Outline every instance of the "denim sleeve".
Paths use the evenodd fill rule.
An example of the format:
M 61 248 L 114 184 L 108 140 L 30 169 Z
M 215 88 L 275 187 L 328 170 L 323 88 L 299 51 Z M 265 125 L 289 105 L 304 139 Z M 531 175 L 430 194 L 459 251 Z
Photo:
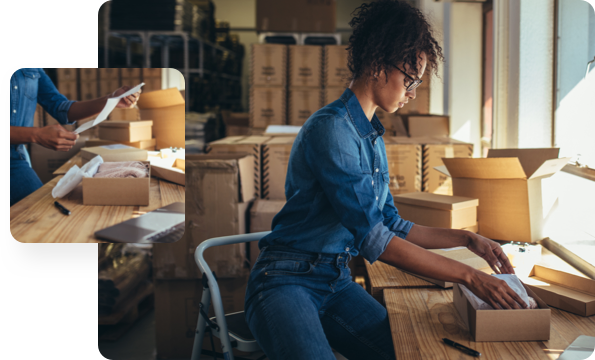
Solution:
M 354 237 L 354 246 L 368 261 L 373 262 L 378 258 L 394 235 L 384 224 L 384 217 L 377 203 L 370 174 L 363 173 L 360 157 L 360 138 L 351 124 L 346 119 L 329 115 L 322 119 L 318 118 L 316 122 L 305 135 L 302 145 L 306 160 L 313 173 L 344 227 L 348 229 Z
M 388 227 L 395 235 L 403 239 L 405 239 L 414 224 L 410 221 L 405 220 L 400 217 L 398 213 L 398 210 L 394 204 L 394 200 L 390 191 L 387 196 L 383 210 L 384 221 L 384 225 Z
M 74 124 L 76 122 L 69 122 L 68 117 L 68 112 L 71 106 L 76 101 L 69 100 L 63 95 L 59 93 L 57 89 L 45 72 L 41 69 L 39 69 L 40 77 L 38 84 L 37 102 L 54 118 L 61 124 L 66 125 Z

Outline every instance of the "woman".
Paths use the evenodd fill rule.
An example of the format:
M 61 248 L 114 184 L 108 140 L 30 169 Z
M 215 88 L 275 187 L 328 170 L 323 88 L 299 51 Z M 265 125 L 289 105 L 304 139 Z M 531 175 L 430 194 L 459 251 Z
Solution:
M 69 100 L 59 92 L 44 71 L 39 68 L 19 69 L 12 75 L 10 82 L 10 205 L 13 205 L 44 185 L 31 167 L 30 159 L 24 144 L 29 143 L 36 143 L 50 149 L 58 151 L 69 151 L 78 139 L 78 134 L 68 131 L 60 125 L 51 125 L 40 128 L 33 127 L 33 117 L 37 102 L 54 118 L 61 124 L 73 124 L 77 121 L 99 114 L 110 97 L 116 97 L 131 89 L 126 86 L 119 88 L 111 94 L 97 99 L 77 102 Z M 132 107 L 140 96 L 140 92 L 123 98 L 116 106 L 120 108 Z
M 377 260 L 432 278 L 464 284 L 477 295 L 495 307 L 518 308 L 527 306 L 503 281 L 455 261 L 434 254 L 424 249 L 465 246 L 486 260 L 496 273 L 513 273 L 513 269 L 497 243 L 468 231 L 424 227 L 401 219 L 388 189 L 389 177 L 383 138 L 384 129 L 374 113 L 377 107 L 392 113 L 415 97 L 415 90 L 427 68 L 433 73 L 443 55 L 420 11 L 401 1 L 380 0 L 361 5 L 350 23 L 353 29 L 348 50 L 352 82 L 339 99 L 314 113 L 303 126 L 293 145 L 289 161 L 286 185 L 287 203 L 274 219 L 272 233 L 260 241 L 261 253 L 251 273 L 246 296 L 246 319 L 257 341 L 270 359 L 335 359 L 331 347 L 350 359 L 395 359 L 395 354 L 386 310 L 358 285 L 353 282 L 347 265 L 352 256 L 360 254 L 372 263 Z

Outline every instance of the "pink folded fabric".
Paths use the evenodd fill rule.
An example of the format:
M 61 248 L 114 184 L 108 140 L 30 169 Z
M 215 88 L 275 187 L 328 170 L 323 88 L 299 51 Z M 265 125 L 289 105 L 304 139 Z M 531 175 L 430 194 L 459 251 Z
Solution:
M 148 167 L 146 164 L 136 161 L 129 161 L 127 162 L 110 162 L 102 163 L 99 167 L 98 171 L 93 177 L 100 178 L 141 178 L 148 177 Z

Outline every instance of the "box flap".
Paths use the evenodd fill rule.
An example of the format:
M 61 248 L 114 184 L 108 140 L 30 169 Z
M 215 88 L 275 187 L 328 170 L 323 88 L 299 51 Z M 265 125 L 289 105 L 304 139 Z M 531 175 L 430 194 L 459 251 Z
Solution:
M 454 178 L 494 179 L 526 179 L 525 173 L 518 159 L 519 158 L 442 158 L 443 162 L 450 174 Z
M 451 176 L 446 166 L 442 165 L 443 166 L 437 166 L 433 168 L 441 173 L 445 174 L 447 176 L 451 177 Z
M 416 193 L 411 193 L 396 195 L 393 196 L 395 203 L 401 203 L 426 207 L 444 210 L 456 210 L 474 206 L 478 206 L 478 199 L 469 198 L 460 196 L 452 196 L 436 194 L 424 192 L 414 192 Z
M 550 176 L 554 174 L 560 170 L 570 161 L 571 157 L 562 158 L 547 160 L 530 176 L 530 179 L 534 179 L 534 178 L 546 176 Z
M 124 120 L 112 120 L 110 121 L 105 121 L 98 125 L 99 127 L 106 128 L 112 127 L 119 128 L 130 128 L 137 127 L 150 126 L 154 125 L 152 120 L 144 120 L 140 121 L 132 120 L 128 121 Z
M 490 158 L 501 158 L 516 157 L 520 160 L 521 165 L 525 172 L 527 178 L 531 177 L 534 172 L 547 160 L 558 158 L 559 148 L 536 148 L 534 149 L 489 149 L 487 157 Z
M 185 104 L 184 98 L 180 92 L 177 88 L 169 88 L 169 89 L 153 91 L 141 94 L 141 95 L 137 103 L 138 109 L 147 109 L 160 108 L 172 106 Z
M 564 287 L 595 296 L 595 280 L 584 277 L 585 278 L 579 276 L 561 271 L 538 265 L 535 265 L 529 274 L 529 278 L 538 280 L 546 283 L 557 284 Z

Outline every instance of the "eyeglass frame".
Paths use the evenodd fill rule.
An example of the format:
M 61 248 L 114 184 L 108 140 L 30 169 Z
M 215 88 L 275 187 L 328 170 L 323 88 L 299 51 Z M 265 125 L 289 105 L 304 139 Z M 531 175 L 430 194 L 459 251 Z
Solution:
M 420 79 L 415 79 L 395 65 L 391 65 L 401 72 L 408 78 L 412 80 L 412 83 L 408 86 L 406 86 L 406 91 L 411 91 L 420 86 L 423 81 Z

